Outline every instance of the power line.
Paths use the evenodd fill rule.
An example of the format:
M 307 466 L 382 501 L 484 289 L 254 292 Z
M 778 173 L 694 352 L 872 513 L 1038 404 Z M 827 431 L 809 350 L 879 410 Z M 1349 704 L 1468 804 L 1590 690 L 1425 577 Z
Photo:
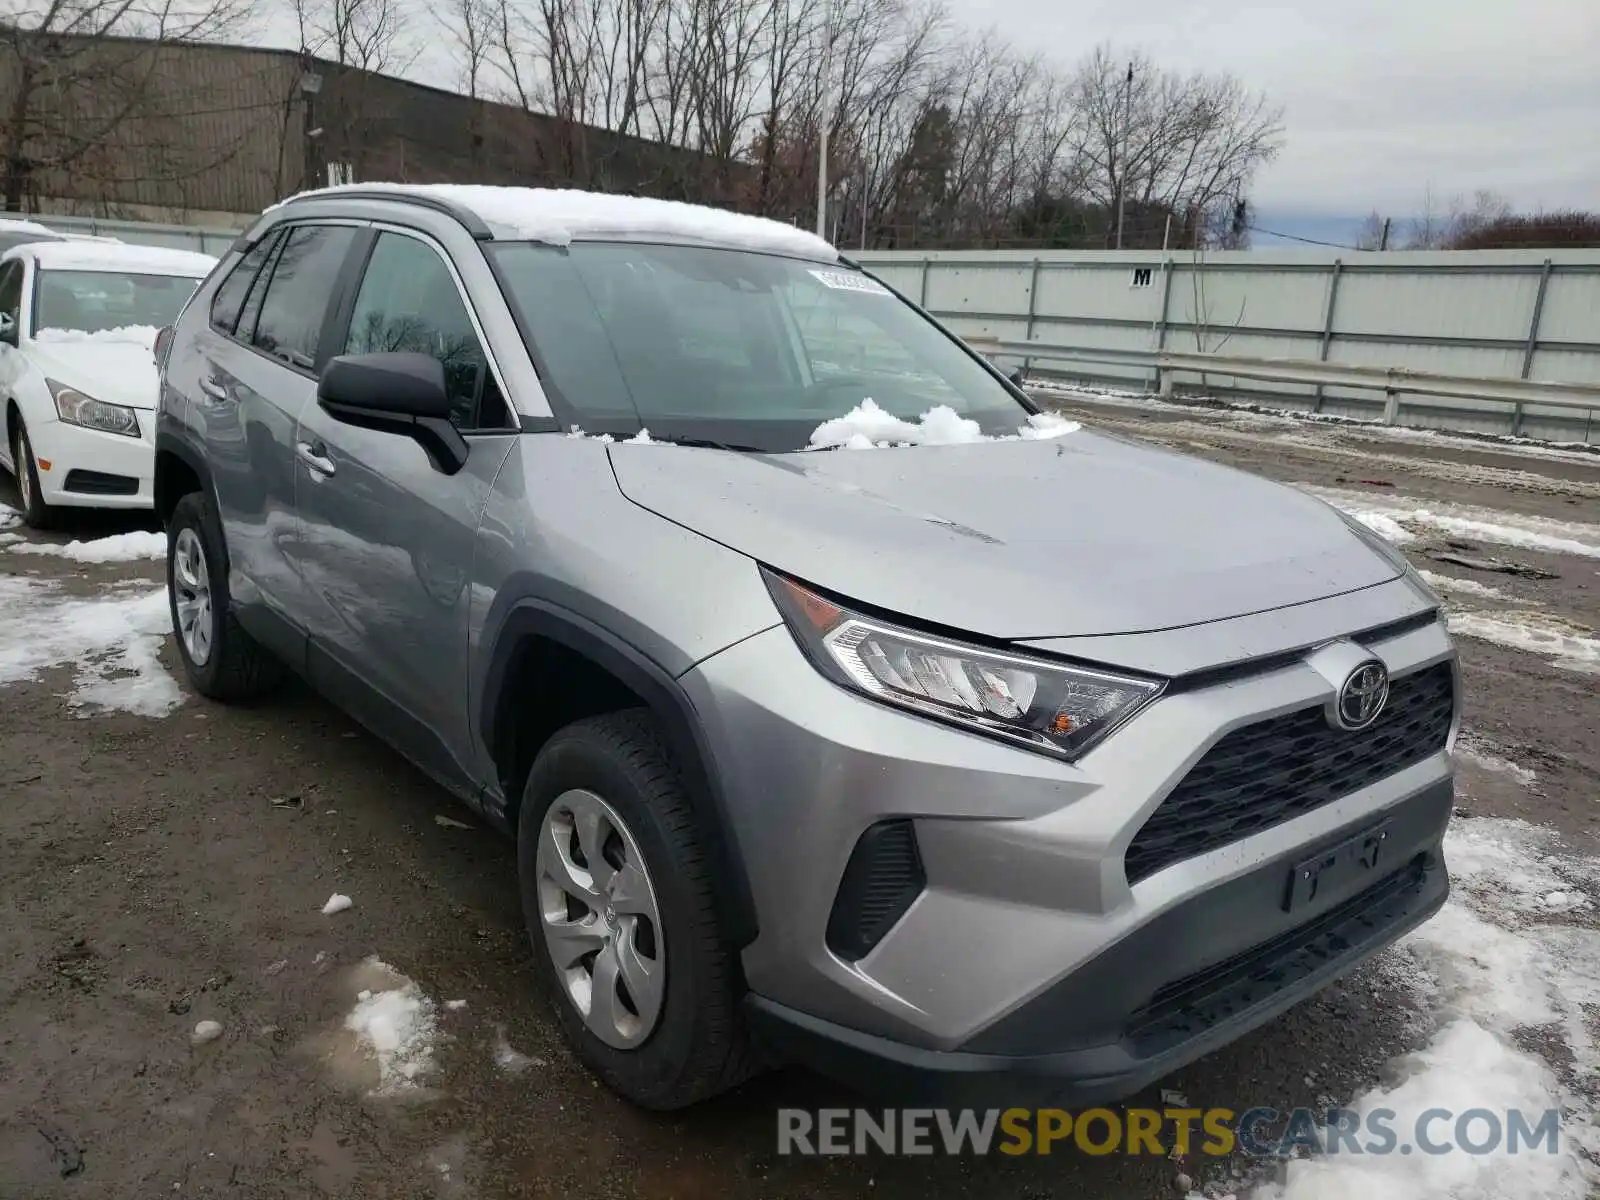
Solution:
M 1282 233 L 1247 224 L 1246 228 L 1254 232 L 1281 239 L 1322 247 L 1342 249 L 1360 249 L 1360 247 L 1347 244 L 1322 240 L 1295 235 Z

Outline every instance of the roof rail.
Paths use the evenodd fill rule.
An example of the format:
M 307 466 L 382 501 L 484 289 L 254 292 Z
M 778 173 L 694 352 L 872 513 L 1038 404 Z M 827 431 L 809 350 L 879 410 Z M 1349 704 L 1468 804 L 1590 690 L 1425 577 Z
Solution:
M 476 213 L 460 205 L 432 194 L 385 188 L 341 187 L 304 193 L 292 198 L 289 203 L 322 199 L 344 199 L 394 201 L 424 207 L 448 216 L 460 223 L 475 240 L 484 241 L 493 240 L 493 233 Z

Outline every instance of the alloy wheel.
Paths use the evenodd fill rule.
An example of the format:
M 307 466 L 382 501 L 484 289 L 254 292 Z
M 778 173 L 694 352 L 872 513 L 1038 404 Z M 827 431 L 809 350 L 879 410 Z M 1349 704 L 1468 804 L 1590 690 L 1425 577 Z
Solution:
M 538 896 L 545 942 L 564 990 L 589 1030 L 605 1044 L 622 1050 L 636 1047 L 647 1039 L 659 1021 L 664 1001 L 667 964 L 659 904 L 637 840 L 616 810 L 594 792 L 574 788 L 557 797 L 543 817 L 537 854 Z
M 15 477 L 24 512 L 32 508 L 33 501 L 31 448 L 25 433 L 19 429 L 13 442 L 12 453 Z
M 195 666 L 204 666 L 210 658 L 214 636 L 213 615 L 208 569 L 203 545 L 195 528 L 185 527 L 179 531 L 173 550 L 172 576 L 178 632 L 190 660 Z

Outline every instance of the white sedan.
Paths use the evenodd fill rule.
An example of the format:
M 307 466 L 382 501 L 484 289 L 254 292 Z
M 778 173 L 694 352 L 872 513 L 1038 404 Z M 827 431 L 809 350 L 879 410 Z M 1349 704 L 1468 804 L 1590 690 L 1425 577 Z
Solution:
M 199 253 L 110 242 L 57 241 L 20 244 L 0 255 L 0 393 L 5 435 L 0 462 L 15 475 L 26 522 L 36 527 L 48 526 L 56 509 L 63 507 L 148 508 L 152 506 L 154 413 L 160 387 L 152 349 L 159 329 L 171 323 L 217 260 Z

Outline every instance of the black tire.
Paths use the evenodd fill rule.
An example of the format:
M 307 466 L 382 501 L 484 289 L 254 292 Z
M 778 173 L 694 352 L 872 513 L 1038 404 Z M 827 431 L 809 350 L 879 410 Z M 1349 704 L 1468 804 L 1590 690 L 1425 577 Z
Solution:
M 241 701 L 259 697 L 274 688 L 282 677 L 282 665 L 240 627 L 232 612 L 227 587 L 227 570 L 220 527 L 203 493 L 193 492 L 180 498 L 167 525 L 168 546 L 166 574 L 175 641 L 188 678 L 200 694 L 219 701 Z M 179 617 L 179 585 L 175 576 L 177 548 L 185 530 L 195 531 L 205 560 L 211 640 L 204 663 L 195 662 L 181 632 Z
M 642 708 L 582 719 L 557 732 L 539 753 L 527 779 L 518 825 L 518 862 L 523 906 L 540 981 L 553 998 L 564 1030 L 582 1060 L 613 1090 L 642 1107 L 659 1110 L 684 1108 L 733 1087 L 752 1073 L 751 1057 L 740 1008 L 743 986 L 738 957 L 721 935 L 709 864 L 696 836 L 692 810 L 679 771 L 653 717 Z M 559 979 L 544 937 L 538 889 L 537 851 L 541 827 L 553 800 L 578 787 L 600 795 L 629 826 L 642 853 L 660 910 L 667 957 L 665 997 L 657 1024 L 644 1041 L 633 1049 L 617 1049 L 601 1040 L 587 1026 Z
M 25 523 L 33 528 L 43 530 L 52 528 L 56 522 L 58 510 L 43 500 L 31 443 L 21 413 L 16 413 L 11 449 L 16 483 L 22 505 L 21 511 Z

